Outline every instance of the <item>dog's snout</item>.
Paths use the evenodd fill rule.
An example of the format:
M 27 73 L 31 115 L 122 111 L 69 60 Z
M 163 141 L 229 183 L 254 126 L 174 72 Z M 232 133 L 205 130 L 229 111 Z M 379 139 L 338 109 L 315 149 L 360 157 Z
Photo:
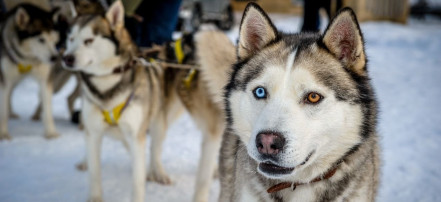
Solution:
M 67 55 L 63 57 L 63 60 L 66 66 L 69 67 L 73 67 L 75 62 L 75 57 L 72 55 Z
M 272 132 L 268 133 L 264 132 L 266 133 L 259 133 L 256 138 L 256 146 L 260 154 L 269 155 L 275 155 L 279 153 L 283 148 L 285 145 L 285 138 L 279 133 Z
M 58 56 L 56 55 L 54 55 L 50 57 L 50 61 L 52 62 L 56 62 L 58 60 Z

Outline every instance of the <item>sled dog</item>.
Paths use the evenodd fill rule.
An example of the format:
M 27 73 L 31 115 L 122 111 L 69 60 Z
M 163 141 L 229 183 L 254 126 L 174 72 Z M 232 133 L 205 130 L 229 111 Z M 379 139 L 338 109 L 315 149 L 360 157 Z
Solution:
M 52 70 L 54 65 L 58 59 L 58 53 L 55 46 L 59 39 L 59 35 L 55 28 L 55 24 L 58 18 L 58 14 L 56 9 L 50 12 L 44 10 L 30 4 L 20 4 L 8 13 L 1 24 L 0 33 L 1 40 L 0 55 L 0 135 L 0 139 L 11 139 L 8 130 L 8 121 L 10 110 L 10 98 L 13 90 L 17 83 L 27 76 L 30 76 L 36 80 L 40 87 L 40 96 L 43 106 L 43 120 L 45 127 L 46 138 L 53 138 L 58 136 L 53 122 L 51 99 L 52 99 L 54 74 Z
M 167 127 L 183 112 L 184 106 L 192 114 L 198 115 L 199 119 L 195 119 L 196 124 L 200 127 L 204 134 L 200 164 L 196 186 L 194 201 L 206 201 L 215 168 L 221 140 L 225 125 L 221 115 L 220 104 L 213 102 L 210 95 L 199 78 L 199 73 L 191 70 L 174 69 L 161 67 L 153 60 L 148 63 L 144 60 L 135 57 L 139 54 L 137 48 L 130 38 L 123 24 L 123 8 L 120 1 L 115 1 L 103 17 L 99 15 L 87 15 L 79 16 L 74 23 L 68 36 L 67 48 L 63 57 L 64 68 L 79 72 L 81 82 L 83 106 L 81 114 L 85 129 L 87 146 L 87 162 L 80 164 L 80 168 L 87 168 L 89 173 L 90 190 L 89 199 L 93 201 L 102 201 L 102 194 L 100 172 L 100 145 L 104 132 L 122 140 L 132 156 L 133 188 L 133 201 L 143 201 L 145 193 L 145 179 L 161 183 L 166 184 L 172 183 L 162 166 L 161 159 L 162 145 Z M 149 168 L 146 175 L 144 150 L 147 129 L 152 136 Z M 234 55 L 234 47 L 226 37 L 229 44 L 227 53 Z M 225 44 L 225 39 L 219 43 Z M 231 60 L 230 65 L 235 61 Z
M 221 188 L 220 202 L 249 201 L 375 201 L 380 171 L 378 138 L 376 133 L 377 105 L 367 71 L 367 64 L 362 33 L 354 12 L 348 8 L 342 9 L 330 23 L 323 34 L 310 34 L 304 33 L 290 34 L 279 32 L 265 13 L 257 4 L 250 3 L 245 10 L 241 23 L 237 49 L 238 61 L 233 67 L 230 79 L 225 88 L 225 97 L 227 124 L 221 148 L 220 164 Z

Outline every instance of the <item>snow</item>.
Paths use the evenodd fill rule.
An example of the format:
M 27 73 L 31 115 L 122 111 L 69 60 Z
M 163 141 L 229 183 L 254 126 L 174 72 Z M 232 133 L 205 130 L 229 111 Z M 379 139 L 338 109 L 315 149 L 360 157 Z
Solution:
M 441 20 L 419 21 L 411 19 L 408 25 L 395 24 L 384 22 L 368 22 L 361 25 L 365 37 L 367 54 L 369 59 L 369 70 L 380 104 L 379 126 L 378 130 L 381 136 L 382 156 L 383 161 L 381 186 L 379 190 L 378 201 L 441 201 L 441 161 L 439 155 L 441 151 L 441 106 L 438 101 L 441 97 Z M 10 133 L 14 140 L 0 142 L 0 202 L 27 201 L 41 202 L 52 201 L 86 201 L 88 190 L 87 173 L 76 170 L 75 165 L 84 157 L 85 151 L 83 132 L 69 122 L 66 97 L 74 88 L 75 80 L 71 79 L 66 87 L 53 98 L 54 115 L 57 128 L 62 137 L 52 140 L 44 139 L 42 123 L 30 121 L 30 117 L 37 105 L 38 87 L 34 81 L 25 79 L 17 88 L 13 95 L 13 106 L 15 111 L 22 116 L 20 120 L 10 120 Z M 163 186 L 155 183 L 147 182 L 146 189 L 146 201 L 179 202 L 191 201 L 193 192 L 202 136 L 187 114 L 169 128 L 167 139 L 164 144 L 163 161 L 165 167 L 175 183 L 170 186 Z M 116 201 L 129 201 L 131 188 L 131 169 L 130 156 L 119 142 L 105 137 L 102 150 L 102 175 L 104 200 L 109 202 Z M 271 16 L 279 29 L 294 32 L 299 29 L 302 18 L 276 14 Z M 219 191 L 219 183 L 217 179 L 211 187 L 210 201 L 216 201 Z M 233 41 L 237 36 L 238 26 L 228 33 Z M 147 148 L 147 158 L 150 153 Z

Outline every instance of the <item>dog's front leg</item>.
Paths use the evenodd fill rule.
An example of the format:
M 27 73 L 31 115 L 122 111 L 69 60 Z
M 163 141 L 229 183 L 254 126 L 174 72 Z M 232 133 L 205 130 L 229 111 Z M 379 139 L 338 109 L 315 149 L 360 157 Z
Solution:
M 1 100 L 0 107 L 0 140 L 11 139 L 11 138 L 8 132 L 8 125 L 10 98 L 11 92 L 13 88 L 13 84 L 10 82 L 3 81 L 6 82 L 1 86 L 0 93 L 0 102 Z
M 88 175 L 89 173 L 89 197 L 88 202 L 101 202 L 102 200 L 101 174 L 101 164 L 100 155 L 102 139 L 102 134 L 95 132 L 92 133 L 86 129 L 87 154 L 87 162 L 89 170 Z
M 204 131 L 203 135 L 204 135 L 202 144 L 201 155 L 199 162 L 199 166 L 197 174 L 195 192 L 193 198 L 193 202 L 204 202 L 208 201 L 208 196 L 214 174 L 218 160 L 218 156 L 222 138 L 223 128 L 214 125 L 215 130 L 211 131 Z
M 132 193 L 132 202 L 143 202 L 145 197 L 145 190 L 146 166 L 145 155 L 146 137 L 145 130 L 144 132 L 136 134 L 132 133 L 133 134 L 125 134 L 125 139 L 128 145 L 128 148 L 132 158 L 132 176 L 133 180 Z
M 125 117 L 132 117 L 129 119 L 125 119 L 120 122 L 120 127 L 124 137 L 124 145 L 127 147 L 132 158 L 132 175 L 133 179 L 132 194 L 132 202 L 143 202 L 145 197 L 145 192 L 146 164 L 145 155 L 146 137 L 146 133 L 148 125 L 148 121 L 144 120 L 140 117 L 138 112 L 143 110 L 135 104 L 125 112 Z
M 54 123 L 54 121 L 52 113 L 52 101 L 53 89 L 52 85 L 45 80 L 40 82 L 40 86 L 41 98 L 43 105 L 43 121 L 45 126 L 45 130 L 46 138 L 50 139 L 58 137 L 59 135 L 56 131 Z
M 163 142 L 166 136 L 166 122 L 163 116 L 159 115 L 153 122 L 150 129 L 151 139 L 151 149 L 149 169 L 148 171 L 147 178 L 148 181 L 154 181 L 163 184 L 171 184 L 171 180 L 165 171 L 162 164 L 161 158 Z

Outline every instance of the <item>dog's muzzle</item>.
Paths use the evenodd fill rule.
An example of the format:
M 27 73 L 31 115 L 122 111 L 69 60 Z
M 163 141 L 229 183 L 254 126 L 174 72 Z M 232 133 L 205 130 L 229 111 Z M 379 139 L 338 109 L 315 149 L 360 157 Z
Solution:
M 73 68 L 75 63 L 75 57 L 72 55 L 67 55 L 63 57 L 64 66 L 67 68 Z

